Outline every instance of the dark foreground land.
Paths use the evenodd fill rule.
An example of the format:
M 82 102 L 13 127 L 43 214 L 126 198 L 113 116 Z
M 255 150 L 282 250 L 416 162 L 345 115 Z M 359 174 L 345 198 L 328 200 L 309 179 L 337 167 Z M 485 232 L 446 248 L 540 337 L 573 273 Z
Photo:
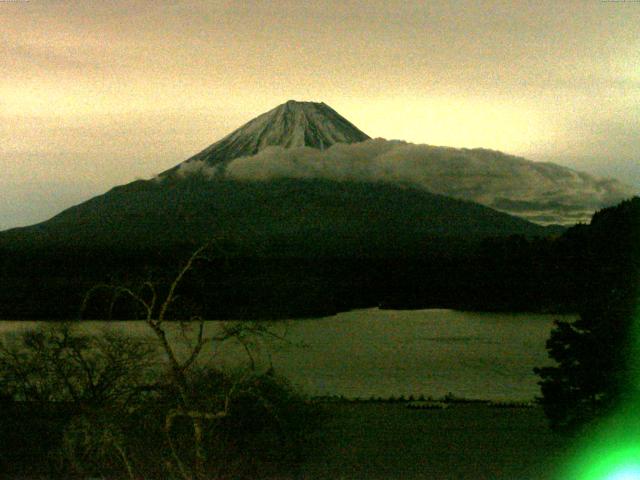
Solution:
M 286 480 L 408 480 L 417 479 L 442 480 L 566 480 L 556 473 L 565 464 L 572 442 L 569 438 L 551 431 L 540 407 L 498 407 L 483 403 L 448 403 L 446 408 L 430 409 L 410 409 L 407 402 L 360 402 L 336 401 L 321 403 L 323 422 L 303 447 L 297 466 L 289 473 L 282 473 L 275 477 L 259 468 L 256 478 Z M 4 455 L 0 456 L 8 468 L 0 473 L 0 478 L 30 480 L 44 480 L 48 475 L 19 473 L 26 471 L 16 464 L 15 449 L 5 445 Z M 38 444 L 46 441 L 45 436 L 30 437 L 32 461 L 39 462 Z M 9 432 L 9 436 L 20 436 L 19 431 Z M 73 478 L 84 479 L 89 477 L 80 475 Z
M 338 402 L 326 404 L 330 418 L 316 437 L 316 444 L 302 467 L 300 479 L 409 479 L 454 480 L 470 479 L 539 480 L 556 479 L 555 473 L 565 460 L 564 455 L 568 452 L 567 439 L 550 431 L 541 408 L 498 408 L 479 403 L 451 404 L 446 409 L 412 410 L 403 403 L 359 403 Z

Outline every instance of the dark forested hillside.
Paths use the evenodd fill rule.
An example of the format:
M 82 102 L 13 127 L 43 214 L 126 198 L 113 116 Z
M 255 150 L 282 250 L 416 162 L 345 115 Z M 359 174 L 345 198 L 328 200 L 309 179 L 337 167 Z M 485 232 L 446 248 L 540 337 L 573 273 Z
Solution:
M 279 316 L 323 314 L 354 307 L 408 301 L 422 303 L 427 291 L 429 302 L 460 303 L 460 298 L 442 292 L 460 288 L 471 277 L 453 272 L 482 238 L 520 235 L 524 237 L 543 236 L 554 231 L 473 203 L 456 200 L 415 189 L 389 185 L 315 180 L 282 180 L 271 182 L 239 182 L 192 177 L 184 179 L 168 179 L 163 182 L 141 181 L 120 187 L 68 210 L 41 224 L 0 233 L 0 266 L 4 287 L 0 294 L 0 315 L 4 318 L 66 318 L 76 316 L 84 292 L 97 282 L 121 282 L 169 277 L 192 250 L 213 239 L 216 247 L 211 267 L 202 266 L 185 297 L 192 297 L 208 316 Z
M 114 189 L 68 210 L 41 224 L 0 233 L 0 245 L 9 245 L 57 247 L 71 245 L 77 246 L 134 249 L 154 247 L 164 248 L 187 242 L 198 244 L 215 237 L 231 238 L 244 245 L 249 253 L 271 251 L 274 256 L 293 255 L 380 256 L 414 255 L 428 237 L 450 237 L 479 238 L 517 234 L 542 237 L 552 230 L 474 203 L 432 194 L 420 189 L 381 183 L 342 182 L 325 180 L 277 180 L 272 182 L 215 180 L 194 176 L 189 178 L 134 182 Z
M 606 250 L 606 237 L 629 226 L 608 224 L 606 211 L 596 214 L 591 225 L 577 225 L 558 237 L 557 230 L 540 227 L 469 202 L 461 202 L 419 191 L 383 185 L 372 195 L 370 185 L 309 181 L 283 181 L 270 184 L 190 180 L 167 189 L 148 182 L 130 184 L 67 211 L 42 225 L 10 231 L 0 236 L 0 265 L 3 283 L 0 311 L 1 318 L 76 318 L 85 291 L 98 282 L 133 284 L 149 278 L 161 284 L 173 275 L 190 252 L 206 241 L 215 238 L 209 261 L 200 263 L 183 284 L 182 305 L 173 313 L 178 318 L 195 312 L 210 318 L 265 318 L 325 315 L 352 308 L 378 306 L 393 308 L 445 307 L 476 310 L 575 311 L 589 294 L 590 285 L 616 263 L 616 252 Z M 136 312 L 114 310 L 120 318 L 131 318 Z

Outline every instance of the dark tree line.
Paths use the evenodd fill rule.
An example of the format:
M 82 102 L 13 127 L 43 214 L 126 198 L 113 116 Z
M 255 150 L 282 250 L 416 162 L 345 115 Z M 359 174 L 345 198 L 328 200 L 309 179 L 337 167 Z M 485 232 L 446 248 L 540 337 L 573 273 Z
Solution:
M 451 308 L 492 311 L 541 311 L 556 312 L 575 311 L 586 293 L 581 285 L 589 271 L 584 269 L 580 233 L 571 231 L 557 238 L 529 238 L 521 236 L 487 238 L 481 241 L 452 238 L 426 239 L 419 251 L 407 251 L 404 255 L 348 257 L 288 256 L 274 249 L 265 253 L 237 251 L 231 243 L 227 252 L 196 268 L 193 275 L 183 284 L 180 294 L 186 312 L 198 307 L 199 313 L 208 318 L 278 318 L 328 315 L 348 309 L 381 306 L 391 308 Z M 126 284 L 141 278 L 156 278 L 160 289 L 167 288 L 177 259 L 186 258 L 194 245 L 182 245 L 169 248 L 130 251 L 123 249 L 60 247 L 56 249 L 0 248 L 0 319 L 76 319 L 83 294 L 96 283 L 107 282 Z M 116 308 L 116 318 L 136 318 L 123 304 Z M 174 308 L 174 315 L 180 316 L 180 308 Z

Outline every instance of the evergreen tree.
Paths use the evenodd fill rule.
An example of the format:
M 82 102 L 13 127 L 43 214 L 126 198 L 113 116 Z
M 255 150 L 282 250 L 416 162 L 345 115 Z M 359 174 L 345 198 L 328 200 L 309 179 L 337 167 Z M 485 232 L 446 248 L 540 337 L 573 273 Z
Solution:
M 578 427 L 603 416 L 613 408 L 638 396 L 640 353 L 640 331 L 638 314 L 638 292 L 640 269 L 640 198 L 636 197 L 617 206 L 596 213 L 588 227 L 579 226 L 580 236 L 569 230 L 562 240 L 567 241 L 572 252 L 580 252 L 573 257 L 575 273 L 581 275 L 581 287 L 584 293 L 579 318 L 574 322 L 557 322 L 547 343 L 547 349 L 551 358 L 558 363 L 554 366 L 534 369 L 541 378 L 542 404 L 553 428 L 568 429 Z

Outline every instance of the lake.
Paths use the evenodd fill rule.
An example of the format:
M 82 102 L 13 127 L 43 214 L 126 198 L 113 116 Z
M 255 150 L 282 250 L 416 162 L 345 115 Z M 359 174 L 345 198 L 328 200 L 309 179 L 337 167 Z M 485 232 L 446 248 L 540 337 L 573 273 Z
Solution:
M 254 342 L 253 349 L 255 359 L 260 366 L 272 365 L 277 373 L 285 376 L 305 393 L 315 396 L 341 395 L 350 398 L 360 398 L 420 395 L 438 397 L 451 393 L 460 398 L 529 401 L 539 394 L 538 380 L 532 370 L 536 366 L 550 365 L 545 345 L 555 319 L 571 320 L 573 316 L 559 315 L 480 313 L 435 309 L 406 311 L 368 309 L 348 312 L 325 318 L 269 322 L 270 327 L 287 341 L 268 336 Z M 203 349 L 203 358 L 212 358 L 215 350 L 215 361 L 233 369 L 246 359 L 243 349 L 236 341 Z M 148 327 L 142 322 L 101 322 L 87 321 L 82 324 L 83 330 L 98 332 L 102 329 L 115 329 L 138 335 L 146 332 Z M 20 322 L 2 321 L 0 325 L 0 335 L 33 327 L 38 322 Z M 207 332 L 212 333 L 220 329 L 221 322 L 207 322 Z M 178 326 L 171 324 L 172 339 L 182 341 Z

